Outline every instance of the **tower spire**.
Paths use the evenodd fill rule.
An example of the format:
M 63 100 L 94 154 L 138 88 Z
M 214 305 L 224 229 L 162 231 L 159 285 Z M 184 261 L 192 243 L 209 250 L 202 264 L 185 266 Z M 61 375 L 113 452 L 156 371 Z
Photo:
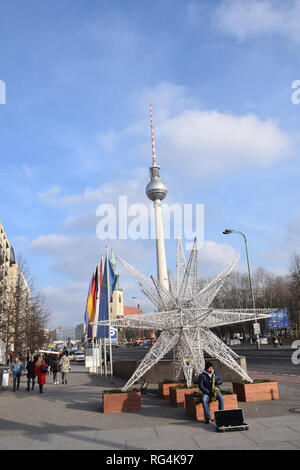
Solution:
M 156 156 L 155 144 L 154 131 L 153 119 L 152 110 L 152 104 L 150 104 L 150 119 L 151 129 L 152 147 L 152 153 L 153 161 L 152 159 L 153 165 L 157 165 Z

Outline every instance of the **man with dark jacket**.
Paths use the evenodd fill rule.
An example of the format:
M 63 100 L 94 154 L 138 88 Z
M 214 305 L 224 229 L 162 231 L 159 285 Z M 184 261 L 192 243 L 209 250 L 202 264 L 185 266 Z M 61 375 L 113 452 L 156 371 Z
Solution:
M 26 390 L 29 391 L 30 391 L 30 386 L 32 380 L 32 390 L 34 390 L 35 380 L 36 379 L 35 364 L 34 355 L 32 355 L 32 356 L 28 361 L 26 366 L 27 374 L 27 386 Z
M 210 415 L 209 402 L 214 401 L 218 398 L 219 406 L 219 410 L 223 410 L 224 406 L 224 402 L 223 397 L 218 387 L 218 386 L 222 384 L 222 380 L 218 374 L 218 373 L 214 371 L 212 363 L 206 361 L 204 372 L 199 375 L 198 385 L 203 394 L 202 401 L 205 417 L 205 422 L 206 424 L 210 423 Z

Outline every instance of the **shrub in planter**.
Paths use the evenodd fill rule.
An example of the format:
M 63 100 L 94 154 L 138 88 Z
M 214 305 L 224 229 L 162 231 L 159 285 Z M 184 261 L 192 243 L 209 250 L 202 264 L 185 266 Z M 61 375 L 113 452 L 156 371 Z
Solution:
M 178 385 L 178 386 L 170 388 L 170 395 L 169 400 L 170 398 L 170 404 L 175 407 L 185 407 L 185 396 L 186 394 L 190 394 L 195 392 L 195 389 L 199 389 L 198 385 L 193 385 L 189 388 L 185 385 Z
M 202 403 L 202 392 L 192 393 L 194 394 L 185 395 L 185 404 L 186 414 L 191 417 L 199 421 L 201 421 L 205 419 L 204 411 Z M 238 408 L 237 397 L 233 392 L 225 390 L 221 391 L 224 401 L 224 409 L 234 409 Z M 209 403 L 210 413 L 213 420 L 214 412 L 219 409 L 219 404 L 217 400 Z
M 253 383 L 245 381 L 237 382 L 233 382 L 233 390 L 237 395 L 238 401 L 245 402 L 275 400 L 279 400 L 278 383 L 267 380 L 259 379 L 254 379 Z
M 161 398 L 165 399 L 169 399 L 170 393 L 170 388 L 182 385 L 183 387 L 184 383 L 185 382 L 178 382 L 167 381 L 159 383 L 159 394 Z
M 102 409 L 103 413 L 112 413 L 123 412 L 136 411 L 141 409 L 141 393 L 135 389 L 124 392 L 120 389 L 104 390 L 102 396 Z

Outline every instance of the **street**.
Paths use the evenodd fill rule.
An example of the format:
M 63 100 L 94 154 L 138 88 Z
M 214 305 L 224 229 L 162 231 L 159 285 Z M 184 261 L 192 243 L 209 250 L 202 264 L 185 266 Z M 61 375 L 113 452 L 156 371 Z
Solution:
M 300 365 L 294 365 L 292 362 L 292 355 L 294 350 L 289 347 L 274 349 L 271 347 L 265 347 L 258 350 L 253 346 L 242 348 L 233 348 L 236 353 L 241 356 L 245 356 L 247 360 L 248 372 L 259 372 L 271 374 L 283 374 L 300 376 Z M 122 347 L 113 349 L 113 361 L 141 360 L 147 353 L 149 349 L 141 347 Z M 170 352 L 164 357 L 171 359 L 172 357 L 172 352 Z

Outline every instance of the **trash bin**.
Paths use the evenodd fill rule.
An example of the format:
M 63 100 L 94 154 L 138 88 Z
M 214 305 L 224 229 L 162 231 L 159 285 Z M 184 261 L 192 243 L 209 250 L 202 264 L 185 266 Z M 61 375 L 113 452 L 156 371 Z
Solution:
M 9 368 L 5 367 L 1 367 L 0 370 L 0 378 L 1 382 L 0 382 L 2 387 L 6 387 L 6 389 L 9 385 Z

